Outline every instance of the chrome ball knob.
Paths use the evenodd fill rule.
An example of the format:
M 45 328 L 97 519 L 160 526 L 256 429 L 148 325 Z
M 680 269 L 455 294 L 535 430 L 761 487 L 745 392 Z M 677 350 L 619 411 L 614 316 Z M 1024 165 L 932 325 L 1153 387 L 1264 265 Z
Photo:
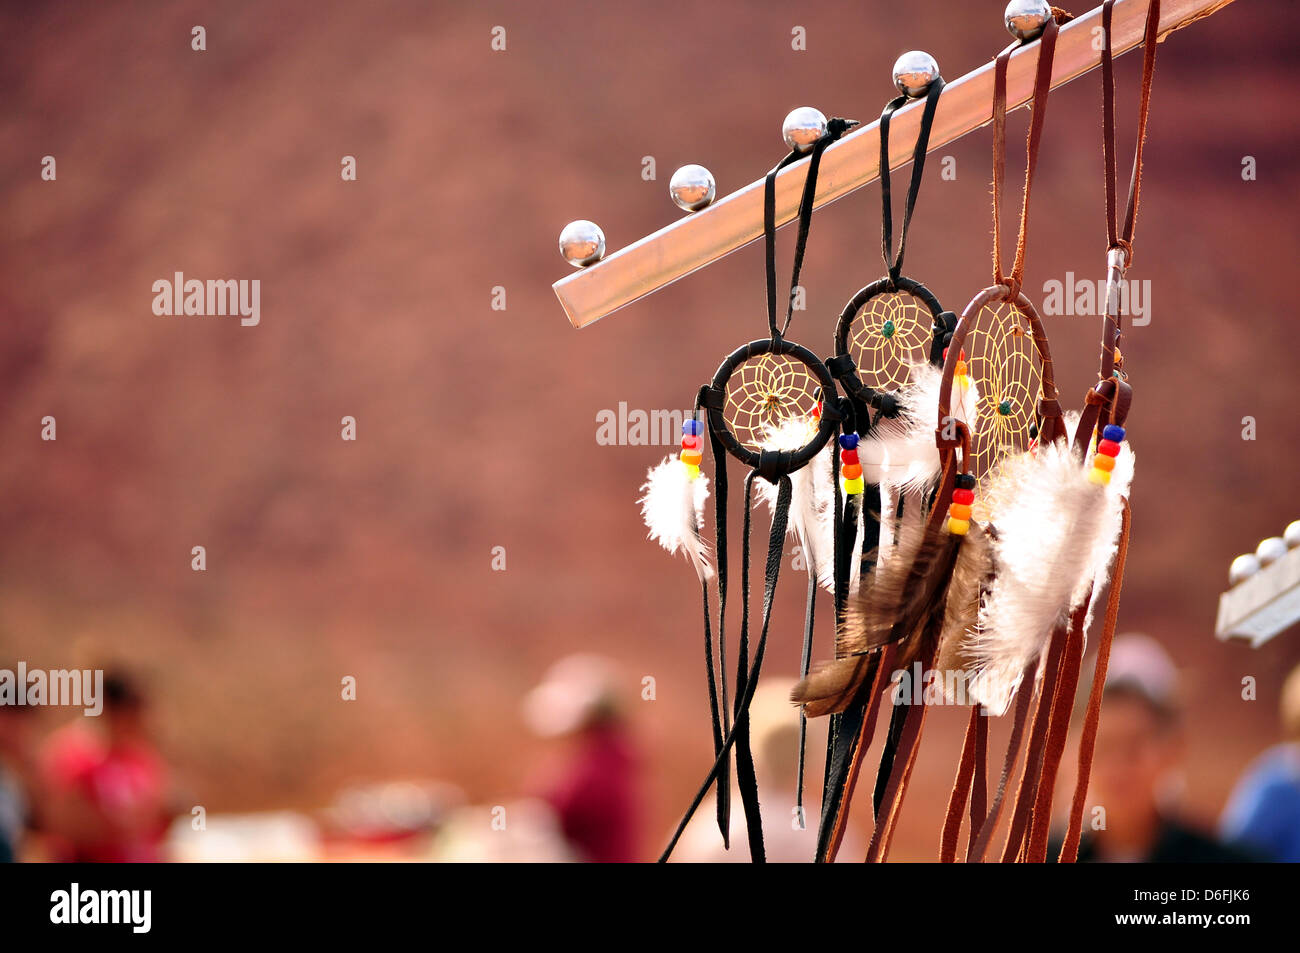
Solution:
M 1038 36 L 1052 17 L 1051 6 L 1044 0 L 1011 0 L 1005 9 L 1004 20 L 1007 29 L 1013 37 L 1023 41 L 1032 40 Z
M 710 205 L 716 197 L 716 183 L 712 174 L 708 169 L 697 164 L 688 164 L 676 170 L 670 180 L 669 190 L 672 200 L 681 208 L 688 211 L 697 211 Z
M 1285 540 L 1281 537 L 1270 537 L 1260 542 L 1255 552 L 1261 567 L 1267 567 L 1287 554 L 1288 548 Z
M 603 231 L 593 222 L 586 220 L 578 220 L 567 224 L 559 235 L 559 250 L 565 260 L 575 267 L 582 267 L 590 265 L 602 259 L 605 255 L 606 243 Z
M 924 51 L 914 50 L 902 54 L 894 63 L 892 73 L 893 81 L 900 92 L 911 98 L 918 98 L 925 95 L 934 81 L 939 77 L 939 67 L 934 57 Z
M 1300 520 L 1291 522 L 1286 528 L 1283 537 L 1289 548 L 1295 548 L 1300 545 Z
M 782 129 L 785 142 L 790 149 L 805 153 L 827 133 L 827 120 L 824 114 L 815 108 L 803 106 L 792 110 L 785 118 Z
M 1230 566 L 1229 577 L 1230 585 L 1235 586 L 1259 571 L 1260 563 L 1257 557 L 1253 554 L 1244 554 L 1235 558 Z

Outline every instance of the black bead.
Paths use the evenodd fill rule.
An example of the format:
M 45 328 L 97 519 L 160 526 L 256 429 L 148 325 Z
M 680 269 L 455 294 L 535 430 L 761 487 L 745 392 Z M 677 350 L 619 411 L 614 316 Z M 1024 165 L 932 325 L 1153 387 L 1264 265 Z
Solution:
M 960 489 L 972 490 L 976 488 L 977 482 L 974 476 L 970 474 L 957 474 L 955 481 L 955 488 Z

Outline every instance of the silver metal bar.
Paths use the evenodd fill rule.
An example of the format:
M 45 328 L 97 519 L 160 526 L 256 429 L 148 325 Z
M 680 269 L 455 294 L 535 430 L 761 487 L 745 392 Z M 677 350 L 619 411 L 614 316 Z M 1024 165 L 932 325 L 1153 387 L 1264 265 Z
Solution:
M 694 213 L 554 283 L 553 288 L 574 328 L 582 328 L 762 237 L 762 178 Z M 825 206 L 879 178 L 879 121 L 860 127 L 824 151 L 814 207 Z M 991 61 L 948 84 L 940 97 L 931 131 L 930 152 L 992 121 L 993 66 Z M 1053 89 L 1099 66 L 1102 53 L 1093 40 L 1094 27 L 1100 31 L 1101 7 L 1077 17 L 1060 30 L 1053 66 Z M 1141 44 L 1149 0 L 1116 0 L 1113 13 L 1112 48 L 1116 56 Z M 1162 0 L 1160 27 L 1161 37 L 1227 6 L 1233 0 Z M 1037 42 L 1013 53 L 1008 68 L 1008 109 L 1024 105 L 1031 97 L 1038 47 Z M 778 175 L 776 186 L 776 219 L 778 227 L 794 220 L 806 170 L 806 160 L 794 163 Z M 903 108 L 892 119 L 891 170 L 909 161 L 918 130 L 920 101 Z

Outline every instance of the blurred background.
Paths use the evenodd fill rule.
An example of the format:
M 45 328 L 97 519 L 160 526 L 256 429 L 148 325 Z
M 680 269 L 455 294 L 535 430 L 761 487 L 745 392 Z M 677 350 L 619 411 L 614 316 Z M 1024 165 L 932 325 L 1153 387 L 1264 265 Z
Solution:
M 578 217 L 599 222 L 613 251 L 674 220 L 667 179 L 685 162 L 707 165 L 724 195 L 758 178 L 782 156 L 781 117 L 798 104 L 869 121 L 894 94 L 889 66 L 906 49 L 928 49 L 953 80 L 1006 46 L 1001 0 L 767 3 L 276 3 L 5 4 L 0 20 L 0 608 L 0 667 L 67 668 L 103 659 L 140 699 L 157 763 L 140 772 L 178 822 L 164 845 L 172 857 L 543 856 L 484 840 L 501 812 L 545 840 L 556 767 L 583 756 L 530 720 L 525 699 L 557 660 L 576 652 L 601 655 L 588 675 L 618 700 L 620 741 L 596 754 L 629 773 L 625 859 L 654 857 L 712 761 L 692 571 L 648 541 L 635 503 L 644 472 L 672 448 L 598 442 L 601 412 L 686 408 L 726 352 L 764 331 L 762 252 L 757 244 L 581 332 L 571 329 L 549 286 L 570 270 L 555 250 L 560 227 Z M 1189 816 L 1213 826 L 1240 771 L 1282 735 L 1276 712 L 1284 674 L 1300 660 L 1294 632 L 1255 650 L 1214 640 L 1215 611 L 1231 559 L 1297 518 L 1293 275 L 1300 238 L 1294 3 L 1238 2 L 1160 46 L 1133 278 L 1151 281 L 1150 325 L 1129 331 L 1124 350 L 1134 387 L 1134 533 L 1119 627 L 1153 637 L 1177 664 L 1187 711 L 1182 801 Z M 1075 275 L 1103 278 L 1105 241 L 1098 73 L 1054 93 L 1035 185 L 1026 289 Z M 956 159 L 953 181 L 931 160 L 909 242 L 908 269 L 957 311 L 990 277 L 990 135 L 985 128 L 934 153 Z M 792 337 L 826 352 L 842 302 L 879 272 L 879 193 L 873 185 L 816 215 Z M 932 859 L 967 714 L 934 710 L 895 842 L 894 859 Z M 260 279 L 261 321 L 153 314 L 154 280 L 186 277 Z M 1095 374 L 1095 318 L 1047 318 L 1063 399 L 1075 406 Z M 778 596 L 766 669 L 774 684 L 797 671 L 804 584 L 790 573 Z M 1136 52 L 1117 61 L 1121 178 L 1128 180 L 1140 61 Z M 38 764 L 80 716 L 50 708 L 25 719 L 29 764 Z M 1018 182 L 1026 111 L 1011 115 L 1008 183 Z M 33 838 L 28 856 L 58 856 L 58 843 Z M 356 181 L 340 178 L 342 156 L 356 157 Z M 43 417 L 57 419 L 57 441 L 41 440 Z M 1258 679 L 1258 700 L 1242 701 L 1245 676 Z M 806 28 L 807 51 L 791 50 L 794 27 Z M 40 177 L 45 155 L 57 159 L 57 180 Z M 347 415 L 356 418 L 356 441 L 339 438 Z M 206 50 L 191 49 L 194 26 L 205 27 Z

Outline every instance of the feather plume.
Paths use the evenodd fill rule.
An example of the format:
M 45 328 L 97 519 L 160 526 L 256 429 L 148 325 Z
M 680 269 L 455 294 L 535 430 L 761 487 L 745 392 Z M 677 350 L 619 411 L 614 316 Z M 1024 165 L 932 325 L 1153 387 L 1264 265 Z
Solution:
M 816 717 L 841 711 L 849 704 L 869 678 L 874 678 L 878 655 L 863 654 L 821 663 L 795 686 L 790 697 L 793 703 L 804 706 L 805 716 Z
M 911 384 L 898 392 L 899 412 L 895 418 L 879 418 L 871 432 L 858 448 L 866 481 L 908 489 L 926 488 L 939 477 L 941 463 L 935 440 L 935 428 L 943 371 L 927 362 L 911 366 Z M 952 416 L 969 424 L 977 419 L 978 393 L 974 380 L 965 383 L 953 381 L 950 405 Z
M 873 650 L 892 642 L 903 642 L 903 647 L 898 657 L 900 665 L 910 664 L 920 647 L 919 640 L 936 606 L 942 609 L 947 587 L 962 539 L 947 532 L 946 525 L 931 529 L 925 526 L 904 524 L 900 529 L 894 551 L 871 573 L 866 586 L 845 605 L 844 619 L 837 633 L 836 654 L 842 656 Z
M 819 585 L 829 590 L 834 590 L 834 491 L 832 465 L 833 446 L 829 444 L 804 466 L 790 474 L 792 492 L 789 507 L 788 534 L 795 537 L 802 549 L 809 573 L 816 577 Z M 793 417 L 767 428 L 763 446 L 765 450 L 796 450 L 808 443 L 815 430 L 807 419 Z M 778 486 L 765 480 L 756 480 L 757 495 L 774 513 L 777 497 Z
M 702 582 L 712 578 L 714 574 L 709 547 L 700 535 L 704 504 L 709 494 L 708 479 L 701 474 L 691 480 L 686 466 L 676 457 L 670 455 L 648 471 L 647 480 L 641 487 L 642 495 L 638 501 L 650 538 L 656 541 L 672 555 L 682 551 L 693 565 Z
M 975 701 L 999 715 L 1005 712 L 1027 666 L 1040 656 L 1054 627 L 1066 616 L 1081 580 L 1093 578 L 1093 541 L 1102 519 L 1104 489 L 1089 482 L 1080 461 L 1063 440 L 1037 449 L 1036 453 L 1005 459 L 993 480 L 989 495 L 998 501 L 992 520 L 997 532 L 991 550 L 998 572 L 979 614 L 976 630 L 966 646 L 975 659 L 975 674 L 969 686 Z
M 978 523 L 972 523 L 959 551 L 948 590 L 944 621 L 935 668 L 938 673 L 945 674 L 944 683 L 947 703 L 956 703 L 952 690 L 955 680 L 946 677 L 946 673 L 970 671 L 976 661 L 970 650 L 970 640 L 977 625 L 980 607 L 993 578 L 994 570 L 991 537 Z

